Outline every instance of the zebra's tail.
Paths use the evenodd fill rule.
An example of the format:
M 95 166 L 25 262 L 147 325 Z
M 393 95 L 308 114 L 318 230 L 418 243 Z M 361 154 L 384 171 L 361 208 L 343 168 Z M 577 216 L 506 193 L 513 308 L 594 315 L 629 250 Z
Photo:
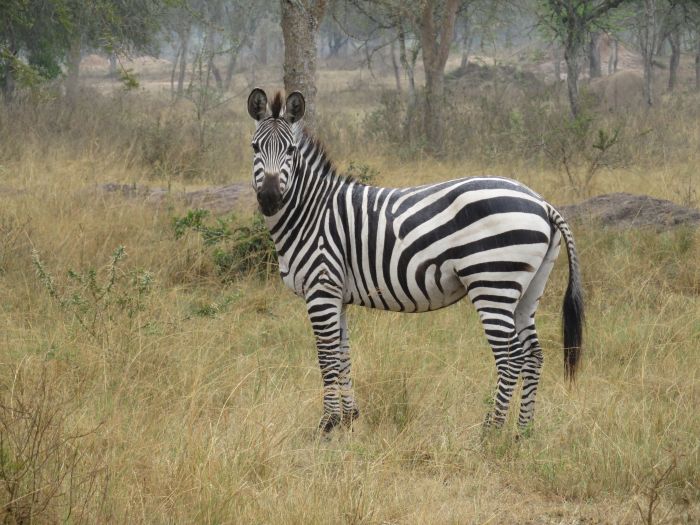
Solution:
M 559 212 L 551 206 L 548 206 L 550 222 L 559 230 L 566 245 L 569 265 L 569 279 L 563 302 L 562 317 L 562 322 L 564 345 L 564 365 L 566 378 L 574 382 L 582 351 L 583 327 L 585 318 L 584 313 L 584 302 L 579 263 L 572 233 L 568 225 Z

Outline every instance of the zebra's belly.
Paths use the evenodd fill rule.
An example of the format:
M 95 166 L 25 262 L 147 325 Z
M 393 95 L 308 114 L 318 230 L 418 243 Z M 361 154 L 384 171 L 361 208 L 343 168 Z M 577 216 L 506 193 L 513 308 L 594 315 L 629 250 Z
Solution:
M 346 295 L 346 303 L 353 304 L 383 310 L 400 312 L 415 313 L 427 312 L 440 309 L 453 304 L 466 296 L 467 292 L 460 280 L 454 275 L 441 279 L 439 283 L 433 280 L 423 283 L 422 287 L 414 283 L 409 288 L 410 298 L 398 290 L 399 283 L 392 283 L 396 286 L 375 286 L 368 290 L 358 287 L 352 287 Z

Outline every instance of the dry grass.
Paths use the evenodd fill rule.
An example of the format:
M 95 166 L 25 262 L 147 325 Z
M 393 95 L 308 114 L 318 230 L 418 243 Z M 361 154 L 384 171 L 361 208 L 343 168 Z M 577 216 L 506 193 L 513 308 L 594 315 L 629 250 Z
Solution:
M 103 181 L 191 184 L 182 178 L 163 179 L 129 149 L 125 123 L 107 144 L 101 129 L 68 135 L 15 124 L 15 136 L 2 144 L 2 207 L 0 211 L 0 450 L 0 493 L 7 523 L 64 521 L 96 523 L 638 523 L 652 500 L 654 523 L 697 523 L 700 518 L 700 419 L 696 413 L 700 398 L 700 239 L 697 232 L 602 232 L 587 224 L 575 227 L 586 280 L 588 315 L 586 361 L 577 386 L 569 390 L 563 378 L 558 324 L 567 268 L 560 260 L 540 309 L 539 322 L 546 360 L 534 433 L 515 443 L 512 419 L 505 430 L 481 442 L 481 423 L 495 382 L 493 361 L 471 306 L 466 303 L 416 317 L 352 308 L 350 315 L 356 388 L 363 415 L 352 432 L 337 432 L 327 441 L 316 436 L 321 392 L 312 335 L 300 302 L 275 279 L 265 283 L 250 277 L 222 286 L 213 269 L 209 253 L 194 236 L 175 241 L 170 221 L 179 208 L 153 209 L 139 203 L 95 195 L 89 187 Z M 357 160 L 379 169 L 378 184 L 415 184 L 485 172 L 518 177 L 558 204 L 574 197 L 561 184 L 561 173 L 540 163 L 490 165 L 452 161 L 398 161 L 366 145 L 352 156 L 338 146 L 340 167 Z M 130 315 L 116 302 L 97 303 L 100 338 L 89 335 L 77 320 L 75 306 L 52 299 L 31 265 L 31 249 L 36 249 L 60 293 L 79 292 L 66 272 L 96 267 L 102 280 L 112 251 L 123 244 L 128 255 L 118 268 L 115 289 L 127 296 L 136 294 L 129 272 L 145 268 L 154 274 L 153 288 Z M 639 191 L 679 201 L 677 188 L 699 183 L 692 159 L 668 157 L 601 174 L 600 191 Z M 37 436 L 9 410 L 23 402 L 35 412 L 52 413 L 40 452 L 23 475 L 20 447 L 5 436 Z M 231 147 L 247 155 L 230 166 L 231 180 L 248 180 L 247 139 Z M 698 144 L 698 127 L 675 140 Z M 31 403 L 32 393 L 43 393 L 56 404 Z M 249 131 L 245 120 L 234 136 L 244 138 Z M 242 112 L 231 106 L 229 117 L 239 119 Z M 78 124 L 66 116 L 67 130 Z M 195 183 L 210 182 L 204 174 Z

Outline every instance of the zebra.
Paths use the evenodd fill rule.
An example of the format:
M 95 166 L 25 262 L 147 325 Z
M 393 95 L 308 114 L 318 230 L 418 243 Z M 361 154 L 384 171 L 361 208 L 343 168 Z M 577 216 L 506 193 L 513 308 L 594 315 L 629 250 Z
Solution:
M 346 307 L 350 304 L 398 312 L 425 312 L 447 307 L 467 296 L 474 304 L 496 361 L 497 382 L 493 405 L 484 422 L 484 428 L 503 426 L 517 381 L 522 378 L 521 404 L 518 419 L 519 429 L 526 429 L 532 422 L 543 356 L 535 325 L 535 314 L 563 238 L 568 254 L 569 277 L 562 312 L 565 376 L 573 382 L 581 353 L 584 306 L 578 258 L 571 230 L 559 212 L 536 193 L 515 180 L 495 177 L 464 178 L 433 184 L 397 189 L 368 186 L 338 173 L 321 144 L 304 127 L 305 99 L 297 90 L 283 100 L 279 92 L 268 105 L 267 93 L 256 87 L 248 96 L 247 109 L 257 126 L 251 141 L 253 152 L 253 184 L 260 210 L 274 242 L 282 281 L 304 300 L 314 335 L 323 384 L 323 414 L 318 429 L 327 433 L 339 424 L 348 425 L 360 414 L 353 392 Z

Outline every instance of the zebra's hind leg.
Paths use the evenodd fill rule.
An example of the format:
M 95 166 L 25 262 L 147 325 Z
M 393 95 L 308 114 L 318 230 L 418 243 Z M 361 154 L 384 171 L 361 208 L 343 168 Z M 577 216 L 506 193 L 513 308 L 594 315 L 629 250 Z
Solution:
M 351 362 L 346 309 L 344 306 L 340 315 L 340 332 L 339 371 L 339 383 L 342 408 L 341 420 L 343 424 L 348 425 L 360 415 L 354 396 L 351 375 Z
M 325 290 L 320 290 L 315 292 L 311 292 L 307 298 L 307 309 L 316 340 L 318 359 L 323 382 L 323 406 L 324 412 L 319 424 L 319 429 L 324 432 L 329 432 L 341 422 L 340 368 L 341 358 L 341 333 L 340 322 L 342 306 L 341 300 Z
M 500 428 L 505 421 L 511 399 L 524 363 L 524 352 L 516 331 L 513 313 L 508 309 L 493 307 L 481 307 L 476 299 L 475 303 L 488 340 L 495 358 L 498 378 L 492 410 L 487 414 L 484 423 L 486 429 L 493 427 Z
M 515 311 L 515 322 L 518 335 L 525 352 L 524 364 L 521 373 L 523 380 L 522 392 L 518 425 L 521 433 L 526 433 L 533 422 L 536 397 L 543 360 L 543 355 L 535 325 L 535 314 L 548 279 L 560 250 L 561 234 L 556 229 L 550 241 L 550 245 L 541 265 L 519 301 Z

